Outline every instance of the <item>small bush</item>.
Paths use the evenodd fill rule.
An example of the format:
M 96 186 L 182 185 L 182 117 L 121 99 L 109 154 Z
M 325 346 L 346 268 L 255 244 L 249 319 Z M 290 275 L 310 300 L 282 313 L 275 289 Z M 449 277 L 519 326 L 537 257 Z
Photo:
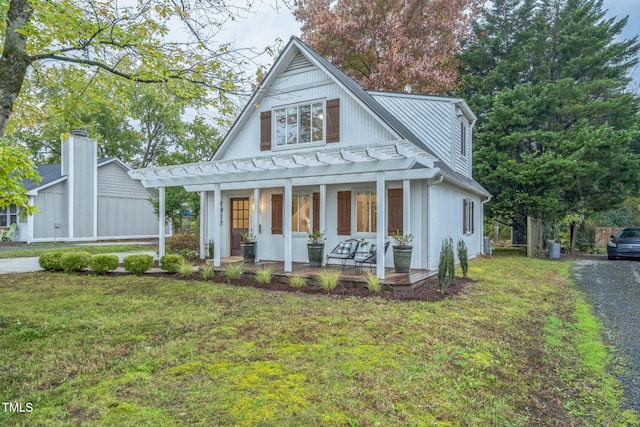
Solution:
M 63 269 L 61 263 L 62 257 L 65 252 L 61 251 L 53 251 L 41 255 L 39 258 L 39 264 L 42 269 L 49 271 L 62 271 Z
M 180 269 L 179 263 L 185 261 L 185 258 L 183 256 L 175 254 L 166 254 L 160 258 L 159 264 L 162 269 L 170 273 L 178 273 Z
M 328 291 L 335 289 L 340 278 L 340 274 L 339 270 L 332 268 L 328 268 L 318 273 L 318 279 L 320 287 L 325 290 Z
M 214 268 L 211 266 L 207 265 L 202 267 L 201 266 L 200 272 L 203 279 L 208 280 L 213 278 L 214 276 Z
M 89 259 L 91 258 L 91 254 L 87 252 L 81 251 L 76 252 L 68 252 L 62 255 L 61 263 L 62 268 L 66 271 L 73 272 L 77 272 L 81 271 L 85 269 L 89 266 Z
M 165 241 L 168 253 L 177 254 L 182 254 L 183 251 L 192 252 L 198 253 L 200 246 L 199 240 L 199 236 L 195 234 L 177 234 L 172 236 L 167 237 Z
M 459 239 L 457 243 L 457 252 L 460 264 L 461 269 L 464 277 L 466 278 L 468 275 L 468 252 L 466 244 L 463 240 Z
M 307 282 L 307 278 L 303 276 L 298 274 L 295 274 L 289 277 L 289 284 L 292 288 L 296 289 L 300 289 L 306 286 Z
M 455 259 L 453 249 L 453 242 L 451 238 L 443 240 L 439 261 L 438 272 L 438 282 L 440 291 L 443 292 L 448 278 L 451 283 L 455 283 Z
M 259 267 L 256 271 L 255 277 L 258 282 L 259 283 L 266 284 L 271 282 L 273 274 L 273 269 L 269 266 L 261 266 L 263 267 Z
M 227 266 L 223 271 L 226 277 L 231 280 L 235 280 L 239 279 L 242 275 L 244 267 L 244 265 L 241 261 L 236 263 L 232 263 Z
M 140 275 L 147 271 L 152 267 L 154 260 L 153 256 L 146 254 L 134 254 L 125 257 L 123 261 L 124 268 L 128 272 Z
M 365 276 L 367 283 L 366 285 L 369 290 L 373 292 L 380 292 L 382 288 L 382 284 L 379 277 L 374 273 L 369 271 L 365 271 Z
M 179 273 L 183 276 L 190 276 L 193 272 L 193 264 L 187 260 L 183 259 L 178 264 Z
M 89 262 L 89 266 L 94 273 L 99 274 L 105 274 L 111 270 L 115 270 L 119 265 L 119 259 L 117 255 L 113 254 L 97 254 L 90 257 Z

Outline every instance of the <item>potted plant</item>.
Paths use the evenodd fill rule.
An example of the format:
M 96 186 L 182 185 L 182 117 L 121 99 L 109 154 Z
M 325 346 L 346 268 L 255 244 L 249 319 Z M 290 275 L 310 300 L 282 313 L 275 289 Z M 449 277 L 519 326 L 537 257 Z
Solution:
M 411 243 L 414 237 L 410 234 L 406 235 L 401 233 L 397 230 L 389 235 L 394 239 L 396 244 L 393 246 L 393 250 L 395 271 L 398 273 L 408 273 L 410 269 L 412 253 L 412 247 Z
M 241 234 L 241 247 L 243 258 L 245 263 L 254 263 L 256 255 L 256 236 L 251 232 L 245 232 Z
M 308 250 L 308 255 L 310 267 L 321 267 L 324 255 L 324 242 L 325 238 L 324 233 L 319 231 L 320 230 L 316 230 L 307 236 L 309 240 L 307 244 Z

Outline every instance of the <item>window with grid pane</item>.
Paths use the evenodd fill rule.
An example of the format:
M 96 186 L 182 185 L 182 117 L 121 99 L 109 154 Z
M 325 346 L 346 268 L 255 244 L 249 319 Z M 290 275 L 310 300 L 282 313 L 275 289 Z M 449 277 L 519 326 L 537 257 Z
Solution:
M 313 103 L 274 109 L 275 137 L 275 145 L 280 147 L 291 145 L 324 141 L 324 110 L 322 101 Z

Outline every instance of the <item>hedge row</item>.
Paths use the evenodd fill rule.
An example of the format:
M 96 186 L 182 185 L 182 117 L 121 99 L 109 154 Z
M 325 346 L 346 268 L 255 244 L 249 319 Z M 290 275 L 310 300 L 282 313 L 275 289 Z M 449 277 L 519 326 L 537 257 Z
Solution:
M 39 264 L 42 269 L 49 271 L 60 271 L 75 272 L 82 271 L 89 268 L 96 274 L 105 274 L 109 271 L 115 270 L 119 265 L 119 259 L 117 255 L 113 254 L 101 254 L 91 255 L 90 253 L 82 251 L 75 252 L 54 251 L 43 254 L 39 258 Z M 134 254 L 125 257 L 123 263 L 125 271 L 136 274 L 141 274 L 149 270 L 153 265 L 154 257 L 147 254 Z M 161 261 L 161 267 L 169 272 L 174 272 L 174 265 L 180 262 L 183 257 L 176 255 L 166 259 L 166 255 Z

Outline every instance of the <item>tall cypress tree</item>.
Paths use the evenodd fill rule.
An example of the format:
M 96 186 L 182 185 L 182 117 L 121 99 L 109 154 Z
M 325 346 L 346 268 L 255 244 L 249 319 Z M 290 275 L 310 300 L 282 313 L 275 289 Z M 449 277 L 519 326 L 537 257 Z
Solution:
M 475 26 L 476 41 L 466 46 L 462 54 L 464 87 L 463 93 L 479 116 L 475 145 L 476 178 L 495 196 L 487 208 L 489 215 L 522 224 L 527 215 L 554 222 L 569 215 L 586 215 L 620 203 L 638 186 L 640 163 L 631 146 L 639 140 L 638 98 L 626 90 L 629 80 L 629 71 L 637 64 L 640 45 L 636 39 L 620 41 L 616 39 L 628 20 L 605 19 L 601 0 L 496 0 L 487 8 Z

